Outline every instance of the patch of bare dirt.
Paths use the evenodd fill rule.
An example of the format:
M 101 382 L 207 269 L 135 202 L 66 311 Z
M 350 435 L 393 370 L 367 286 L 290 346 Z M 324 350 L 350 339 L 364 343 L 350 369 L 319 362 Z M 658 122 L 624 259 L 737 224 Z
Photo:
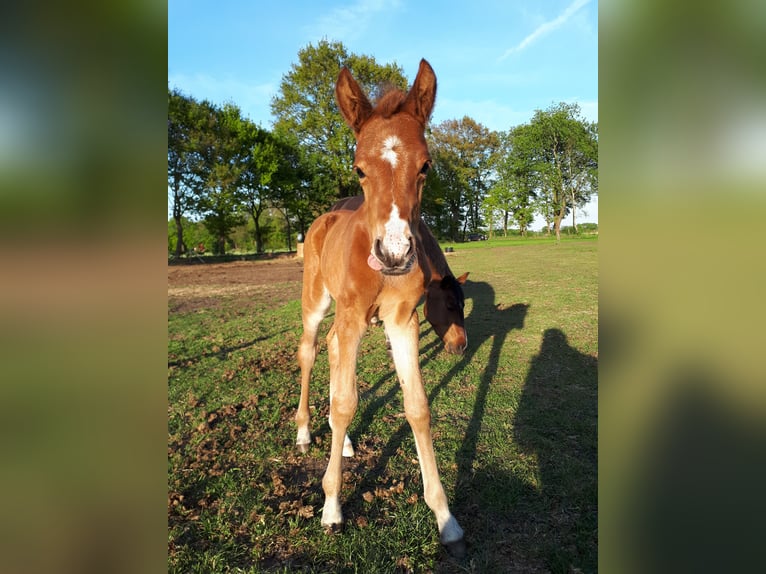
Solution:
M 266 302 L 270 305 L 278 305 L 290 300 L 300 297 L 303 273 L 303 262 L 296 258 L 281 258 L 267 261 L 240 261 L 191 265 L 180 265 L 168 266 L 168 298 L 172 312 L 188 312 L 203 308 L 217 307 L 222 301 L 234 298 L 240 298 Z

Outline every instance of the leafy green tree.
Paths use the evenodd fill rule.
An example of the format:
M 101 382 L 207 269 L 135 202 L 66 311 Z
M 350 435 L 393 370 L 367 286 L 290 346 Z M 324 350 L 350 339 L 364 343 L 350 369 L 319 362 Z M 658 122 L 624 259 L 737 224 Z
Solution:
M 482 203 L 492 182 L 493 169 L 491 159 L 499 145 L 499 135 L 469 117 L 464 117 L 460 120 L 448 120 L 432 128 L 428 138 L 430 150 L 434 159 L 436 178 L 440 182 L 435 187 L 442 195 L 425 206 L 441 205 L 448 211 L 449 223 L 446 234 L 457 241 L 456 224 L 462 222 L 462 236 L 464 240 L 467 229 L 473 232 L 480 230 L 483 224 L 481 216 Z
M 280 212 L 284 220 L 286 244 L 288 250 L 292 250 L 292 242 L 293 228 L 296 227 L 300 233 L 305 234 L 315 215 L 323 210 L 324 204 L 319 203 L 316 196 L 312 194 L 307 170 L 304 164 L 302 151 L 298 146 L 294 139 L 274 136 L 279 156 L 278 168 L 272 179 L 270 186 L 273 207 Z
M 578 130 L 577 135 L 579 139 L 576 149 L 568 158 L 571 175 L 571 184 L 569 188 L 569 196 L 572 203 L 572 227 L 577 233 L 577 226 L 575 218 L 576 208 L 581 208 L 585 206 L 594 194 L 598 194 L 598 123 L 583 123 L 584 130 Z
M 240 144 L 246 152 L 242 159 L 242 170 L 237 183 L 239 194 L 243 202 L 244 208 L 251 218 L 253 223 L 255 248 L 258 253 L 262 253 L 264 249 L 264 232 L 261 228 L 260 218 L 263 213 L 273 202 L 272 181 L 279 168 L 280 162 L 280 149 L 278 144 L 270 133 L 260 128 L 247 120 L 242 120 L 239 134 Z
M 496 198 L 490 194 L 488 194 L 482 199 L 481 211 L 482 217 L 488 231 L 488 238 L 491 239 L 494 237 L 495 231 L 498 226 L 498 218 L 501 212 L 496 202 Z
M 444 152 L 437 146 L 430 144 L 433 168 L 428 174 L 421 201 L 421 217 L 436 236 L 458 241 L 463 224 L 464 216 L 464 200 L 461 193 L 462 187 L 459 182 L 454 162 L 449 161 L 448 153 Z
M 509 220 L 516 223 L 522 236 L 526 235 L 527 228 L 533 221 L 536 208 L 536 189 L 538 185 L 536 175 L 528 154 L 521 144 L 523 133 L 527 126 L 518 126 L 500 138 L 501 143 L 493 159 L 496 177 L 487 197 L 488 203 L 496 208 L 502 215 L 504 232 L 507 237 Z M 518 140 L 518 145 L 514 144 Z
M 201 221 L 194 221 L 182 216 L 182 221 L 185 240 L 188 244 L 189 248 L 187 255 L 193 252 L 199 247 L 201 247 L 200 253 L 203 253 L 209 249 L 214 242 L 207 229 Z M 168 253 L 173 253 L 174 249 L 177 244 L 177 226 L 172 216 L 168 222 Z
M 197 145 L 200 158 L 195 167 L 195 171 L 201 183 L 196 200 L 196 212 L 202 217 L 206 227 L 216 239 L 212 248 L 215 254 L 225 253 L 229 232 L 235 227 L 243 223 L 244 219 L 241 207 L 243 198 L 239 190 L 241 179 L 249 161 L 248 139 L 245 135 L 247 127 L 241 116 L 239 108 L 232 104 L 226 104 L 221 109 L 207 102 L 202 102 L 200 118 Z
M 168 89 L 168 187 L 171 200 L 172 217 L 175 224 L 175 242 L 174 253 L 177 258 L 188 251 L 184 238 L 184 228 L 185 214 L 193 209 L 194 183 L 192 166 L 194 153 L 194 131 L 193 110 L 198 104 L 193 98 L 186 96 L 179 91 Z
M 317 216 L 338 198 L 362 193 L 357 179 L 352 171 L 355 143 L 353 134 L 344 122 L 335 102 L 335 86 L 340 70 L 346 65 L 363 88 L 374 95 L 384 84 L 390 84 L 406 90 L 407 82 L 400 67 L 395 64 L 378 65 L 372 57 L 348 53 L 342 43 L 323 40 L 315 46 L 311 44 L 299 51 L 298 61 L 282 79 L 278 95 L 272 100 L 271 107 L 275 119 L 274 132 L 276 136 L 292 142 L 301 150 L 301 162 L 305 169 L 309 185 L 304 191 L 308 192 L 316 199 L 304 201 L 304 207 L 313 204 L 322 208 L 312 215 Z
M 565 216 L 579 205 L 584 205 L 593 193 L 597 191 L 598 159 L 597 126 L 586 122 L 580 118 L 580 110 L 577 104 L 559 103 L 544 111 L 537 110 L 527 128 L 520 132 L 514 141 L 534 170 L 540 187 L 539 199 L 542 203 L 541 211 L 547 219 L 551 217 L 556 237 L 560 239 L 561 223 Z

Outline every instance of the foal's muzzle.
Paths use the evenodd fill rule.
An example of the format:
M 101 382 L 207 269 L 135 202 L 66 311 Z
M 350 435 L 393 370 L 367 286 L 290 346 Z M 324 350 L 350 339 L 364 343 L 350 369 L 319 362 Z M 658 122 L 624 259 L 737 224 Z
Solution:
M 408 273 L 411 270 L 416 259 L 416 252 L 414 243 L 414 239 L 410 236 L 408 248 L 402 256 L 395 256 L 386 251 L 380 238 L 376 239 L 373 246 L 373 254 L 382 265 L 381 273 L 388 275 L 400 275 Z

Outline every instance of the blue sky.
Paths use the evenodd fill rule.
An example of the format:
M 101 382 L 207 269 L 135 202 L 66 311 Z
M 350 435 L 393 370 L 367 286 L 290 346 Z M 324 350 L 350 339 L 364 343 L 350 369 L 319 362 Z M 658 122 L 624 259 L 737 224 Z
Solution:
M 397 62 L 411 82 L 421 58 L 426 58 L 434 68 L 439 81 L 436 106 L 432 118 L 433 123 L 469 116 L 492 130 L 505 130 L 528 121 L 535 111 L 561 101 L 578 103 L 586 120 L 598 121 L 598 0 L 561 0 L 541 2 L 537 0 L 474 0 L 470 2 L 446 0 L 311 0 L 224 0 L 217 2 L 194 0 L 168 0 L 168 84 L 198 99 L 236 103 L 245 115 L 268 130 L 272 124 L 270 101 L 277 92 L 282 77 L 296 61 L 299 49 L 324 39 L 342 42 L 349 52 L 373 56 L 378 63 Z M 585 208 L 587 215 L 578 217 L 578 221 L 597 221 L 597 200 Z

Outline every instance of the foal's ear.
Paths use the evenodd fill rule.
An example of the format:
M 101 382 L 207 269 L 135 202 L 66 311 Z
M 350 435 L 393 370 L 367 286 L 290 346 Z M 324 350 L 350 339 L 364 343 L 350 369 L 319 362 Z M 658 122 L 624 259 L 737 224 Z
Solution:
M 467 272 L 465 273 L 456 279 L 459 284 L 462 285 L 464 284 L 470 272 Z
M 346 122 L 352 129 L 357 136 L 364 122 L 368 119 L 372 112 L 372 106 L 368 99 L 348 69 L 344 66 L 339 75 L 335 90 L 337 102 L 340 110 Z
M 412 115 L 424 125 L 430 117 L 435 102 L 437 83 L 435 74 L 429 63 L 424 59 L 422 59 L 414 83 L 407 96 L 404 104 L 403 109 Z

